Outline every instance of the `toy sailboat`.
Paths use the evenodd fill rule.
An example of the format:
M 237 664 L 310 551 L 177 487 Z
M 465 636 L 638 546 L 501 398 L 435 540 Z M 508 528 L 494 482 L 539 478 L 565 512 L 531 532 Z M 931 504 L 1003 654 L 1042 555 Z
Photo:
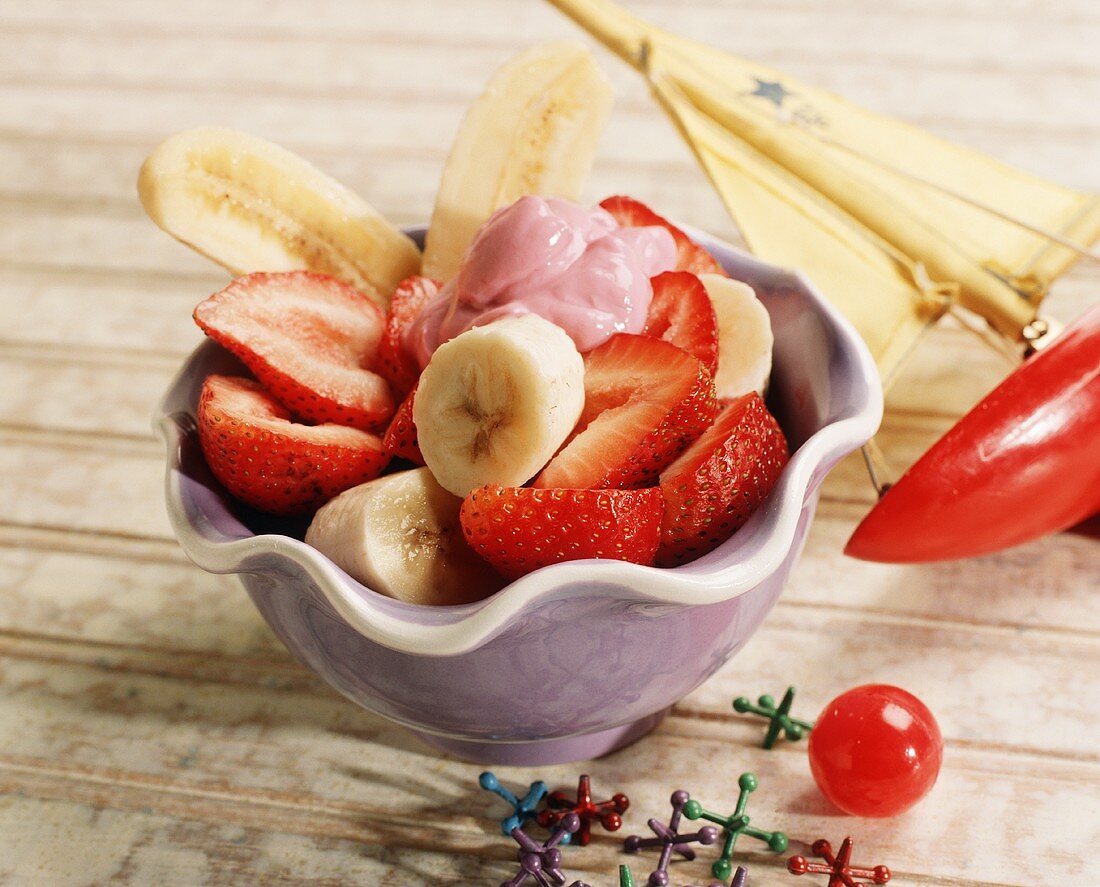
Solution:
M 753 252 L 769 261 L 803 270 L 862 333 L 887 384 L 928 325 L 956 305 L 974 311 L 1011 343 L 1036 337 L 1038 309 L 1050 286 L 1100 235 L 1100 198 L 1057 186 L 897 121 L 866 110 L 766 66 L 657 29 L 607 0 L 550 0 L 556 6 L 641 73 L 702 164 Z
M 659 30 L 607 0 L 549 0 L 642 74 L 709 176 L 753 252 L 770 261 L 803 270 L 864 336 L 887 386 L 926 329 L 945 313 L 962 307 L 982 317 L 1003 345 L 1027 344 L 1036 353 L 925 454 L 880 500 L 853 535 L 846 552 L 860 558 L 890 561 L 929 561 L 975 556 L 1065 529 L 1100 510 L 1100 308 L 1089 312 L 1062 335 L 1037 312 L 1053 281 L 1081 257 L 1100 259 L 1090 248 L 1100 234 L 1100 198 L 1055 185 L 897 121 L 868 111 L 768 67 Z

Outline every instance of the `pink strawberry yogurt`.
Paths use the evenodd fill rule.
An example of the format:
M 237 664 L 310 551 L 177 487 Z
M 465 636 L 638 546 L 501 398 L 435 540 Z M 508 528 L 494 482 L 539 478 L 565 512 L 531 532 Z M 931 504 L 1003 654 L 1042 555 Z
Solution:
M 458 273 L 424 309 L 405 334 L 404 345 L 424 368 L 437 347 L 467 330 L 507 316 L 534 313 L 561 327 L 573 340 L 579 352 L 587 352 L 619 332 L 641 333 L 652 296 L 651 277 L 675 267 L 676 248 L 670 232 L 660 227 L 623 228 L 602 208 L 587 209 L 562 199 L 527 196 L 496 212 L 481 228 L 466 253 Z

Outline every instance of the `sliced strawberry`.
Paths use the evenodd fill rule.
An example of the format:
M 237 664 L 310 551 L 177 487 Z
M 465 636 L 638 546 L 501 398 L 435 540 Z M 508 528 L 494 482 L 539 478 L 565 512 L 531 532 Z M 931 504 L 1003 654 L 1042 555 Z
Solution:
M 413 418 L 413 404 L 416 391 L 415 386 L 401 404 L 386 430 L 383 440 L 383 445 L 392 456 L 402 458 L 423 466 L 425 462 L 419 447 L 416 428 Z
M 693 242 L 685 232 L 654 212 L 646 205 L 632 198 L 624 196 L 611 196 L 601 202 L 600 206 L 612 215 L 621 227 L 635 227 L 658 226 L 666 228 L 674 238 L 677 250 L 677 263 L 674 270 L 691 272 L 695 274 L 714 273 L 729 276 L 713 256 L 704 248 Z
M 539 474 L 534 485 L 543 488 L 625 488 L 641 486 L 653 480 L 678 454 L 710 424 L 717 410 L 713 383 L 707 370 L 696 358 L 668 342 L 645 336 L 618 334 L 591 351 L 585 358 L 585 406 L 573 437 Z
M 722 411 L 709 429 L 661 474 L 660 489 L 665 501 L 662 536 L 657 562 L 663 566 L 682 564 L 714 549 L 743 524 L 772 490 L 789 458 L 787 444 L 782 431 L 758 394 L 753 392 L 740 397 Z
M 422 276 L 415 275 L 401 282 L 391 297 L 390 308 L 386 316 L 385 327 L 378 348 L 376 370 L 393 385 L 398 393 L 403 394 L 411 390 L 419 380 L 420 367 L 403 346 L 403 336 L 406 329 L 417 317 L 426 304 L 437 295 L 440 287 L 438 282 Z
M 703 284 L 694 273 L 673 270 L 652 278 L 653 296 L 643 333 L 673 344 L 699 359 L 713 378 L 718 366 L 718 329 L 716 315 L 710 298 Z
M 210 336 L 240 358 L 271 394 L 297 418 L 314 423 L 335 423 L 365 429 L 377 428 L 392 415 L 395 405 L 386 380 L 371 370 L 385 320 L 372 299 L 334 278 L 308 271 L 257 273 L 240 278 L 196 306 L 194 321 Z
M 514 579 L 547 565 L 564 561 L 597 558 L 624 560 L 647 565 L 652 564 L 660 533 L 661 497 L 658 489 L 622 490 L 534 489 L 491 485 L 476 489 L 466 497 L 461 507 L 460 518 L 465 538 L 471 547 L 507 578 Z
M 275 514 L 295 514 L 313 510 L 341 492 L 378 476 L 390 459 L 379 438 L 364 431 L 333 424 L 310 426 L 290 422 L 288 411 L 270 397 L 258 383 L 242 378 L 212 375 L 205 380 L 200 396 L 197 419 L 200 444 L 212 473 L 234 497 L 255 508 Z

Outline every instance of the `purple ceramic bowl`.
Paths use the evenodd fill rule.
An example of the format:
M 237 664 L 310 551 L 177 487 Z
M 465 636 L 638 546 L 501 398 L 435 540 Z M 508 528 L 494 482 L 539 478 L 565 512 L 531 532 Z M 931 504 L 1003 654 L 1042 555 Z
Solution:
M 262 616 L 298 659 L 353 702 L 408 727 L 436 748 L 481 762 L 530 765 L 597 757 L 630 742 L 654 727 L 673 704 L 697 687 L 745 644 L 775 603 L 802 546 L 815 509 L 819 485 L 836 462 L 868 440 L 881 422 L 882 396 L 876 368 L 858 335 L 803 276 L 762 263 L 703 233 L 691 232 L 735 277 L 752 284 L 769 311 L 776 339 L 769 402 L 789 438 L 793 455 L 771 497 L 729 541 L 697 561 L 671 570 L 607 560 L 588 560 L 550 566 L 524 577 L 485 601 L 452 608 L 430 608 L 398 602 L 361 585 L 300 539 L 302 529 L 248 513 L 231 501 L 210 474 L 200 452 L 193 416 L 202 382 L 209 373 L 240 370 L 234 359 L 209 340 L 192 354 L 164 398 L 156 424 L 168 448 L 166 494 L 169 514 L 182 548 L 201 568 L 216 573 L 237 573 Z

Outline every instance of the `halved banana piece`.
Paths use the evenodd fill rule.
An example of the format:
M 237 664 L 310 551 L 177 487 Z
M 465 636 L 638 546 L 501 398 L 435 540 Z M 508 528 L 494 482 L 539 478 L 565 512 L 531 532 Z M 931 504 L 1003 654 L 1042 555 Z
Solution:
M 481 486 L 493 483 L 509 486 L 523 485 L 548 462 L 576 425 L 584 404 L 584 363 L 570 337 L 559 327 L 532 313 L 503 319 L 466 331 L 437 349 L 421 376 L 412 411 L 424 460 L 444 488 L 461 497 Z
M 733 398 L 754 390 L 763 395 L 766 390 L 772 366 L 773 335 L 768 312 L 748 284 L 716 274 L 701 274 L 700 278 L 711 300 L 717 319 L 719 342 L 718 365 L 714 381 L 718 398 Z
M 375 591 L 408 603 L 439 605 L 469 603 L 490 595 L 505 583 L 466 543 L 458 518 L 462 500 L 442 489 L 426 467 L 385 476 L 347 490 L 318 510 L 304 539 L 353 577 Z
M 422 274 L 445 282 L 455 275 L 463 255 L 478 229 L 494 211 L 528 194 L 578 199 L 614 96 L 610 83 L 583 44 L 555 42 L 535 46 L 509 60 L 493 74 L 486 88 L 465 115 L 445 165 L 426 241 Z
M 197 128 L 171 136 L 147 156 L 138 177 L 138 194 L 148 215 L 160 228 L 237 275 L 257 271 L 310 270 L 332 275 L 372 296 L 384 310 L 397 283 L 418 270 L 421 256 L 415 243 L 354 193 L 290 151 L 259 138 L 230 129 Z

